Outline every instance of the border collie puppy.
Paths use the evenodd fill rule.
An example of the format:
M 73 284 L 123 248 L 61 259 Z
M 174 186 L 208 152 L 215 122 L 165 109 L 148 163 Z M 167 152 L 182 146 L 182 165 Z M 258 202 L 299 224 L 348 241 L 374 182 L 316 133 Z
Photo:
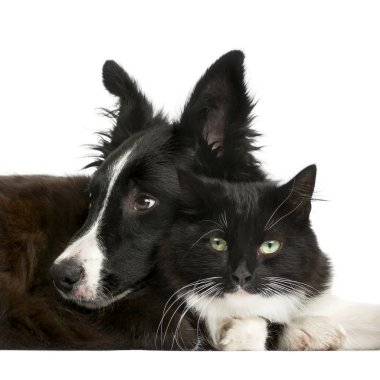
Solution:
M 112 61 L 106 62 L 103 69 L 104 84 L 111 93 L 119 97 L 119 109 L 111 113 L 117 120 L 115 127 L 104 137 L 99 149 L 102 156 L 93 164 L 98 168 L 87 184 L 90 200 L 88 216 L 63 253 L 56 258 L 57 247 L 55 237 L 51 236 L 33 257 L 25 257 L 24 246 L 17 246 L 17 241 L 4 238 L 1 261 L 1 293 L 0 327 L 2 331 L 0 343 L 3 348 L 155 348 L 150 333 L 156 330 L 162 311 L 158 306 L 156 319 L 152 316 L 149 321 L 140 321 L 148 296 L 141 298 L 131 294 L 131 300 L 120 301 L 143 286 L 154 265 L 156 248 L 171 224 L 177 205 L 180 191 L 177 174 L 178 165 L 186 170 L 232 181 L 265 178 L 252 154 L 252 140 L 257 134 L 249 128 L 253 103 L 247 95 L 244 80 L 243 54 L 235 50 L 223 56 L 208 69 L 196 86 L 179 121 L 170 124 L 161 113 L 155 114 L 151 105 L 124 70 Z M 53 303 L 51 295 L 52 284 L 47 285 L 47 273 L 35 272 L 28 266 L 44 268 L 51 263 L 50 274 L 61 296 L 72 303 Z M 8 217 L 1 220 L 2 229 L 7 228 L 7 236 L 13 236 L 12 225 Z M 23 281 L 28 277 L 27 286 L 17 290 L 9 284 Z M 117 301 L 114 307 L 92 312 L 85 310 L 103 308 Z M 27 267 L 19 272 L 11 269 L 23 265 Z M 73 223 L 63 215 L 59 222 Z M 15 251 L 11 263 L 8 254 L 10 250 Z M 152 299 L 148 304 L 153 305 L 156 301 Z M 17 332 L 23 330 L 25 335 Z
M 214 177 L 232 180 L 242 180 L 254 177 L 259 180 L 264 177 L 251 153 L 253 149 L 250 139 L 256 135 L 249 127 L 252 102 L 246 94 L 242 53 L 233 51 L 225 55 L 213 64 L 196 86 L 179 122 L 169 125 L 160 114 L 153 116 L 152 108 L 124 71 L 113 62 L 106 62 L 104 70 L 104 82 L 109 91 L 120 97 L 120 109 L 115 129 L 111 133 L 109 142 L 105 141 L 100 148 L 103 155 L 102 160 L 96 163 L 98 167 L 89 184 L 91 205 L 88 218 L 65 251 L 57 258 L 50 272 L 61 295 L 88 308 L 104 307 L 122 298 L 140 286 L 140 282 L 150 273 L 153 263 L 153 249 L 171 223 L 179 192 L 176 169 L 177 165 L 184 165 L 190 170 Z M 132 127 L 144 132 L 131 134 Z

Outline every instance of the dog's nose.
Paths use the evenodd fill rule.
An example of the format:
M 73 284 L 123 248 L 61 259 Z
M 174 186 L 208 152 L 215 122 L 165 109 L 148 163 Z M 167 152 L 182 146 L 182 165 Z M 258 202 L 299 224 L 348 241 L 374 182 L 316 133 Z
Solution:
M 245 264 L 241 264 L 243 265 L 239 265 L 233 272 L 231 276 L 232 276 L 233 281 L 237 283 L 238 285 L 243 286 L 252 280 L 252 275 L 247 268 Z
M 50 275 L 52 278 L 57 288 L 66 293 L 72 290 L 74 286 L 79 280 L 83 272 L 83 268 L 76 262 L 72 260 L 66 260 L 52 265 L 49 271 Z

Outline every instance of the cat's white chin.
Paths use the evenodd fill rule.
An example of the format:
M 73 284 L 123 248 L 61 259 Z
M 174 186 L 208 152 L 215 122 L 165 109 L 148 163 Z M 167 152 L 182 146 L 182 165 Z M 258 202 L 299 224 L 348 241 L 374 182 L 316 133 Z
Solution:
M 250 293 L 245 290 L 241 288 L 238 289 L 238 290 L 230 294 L 241 297 L 249 296 L 252 294 Z

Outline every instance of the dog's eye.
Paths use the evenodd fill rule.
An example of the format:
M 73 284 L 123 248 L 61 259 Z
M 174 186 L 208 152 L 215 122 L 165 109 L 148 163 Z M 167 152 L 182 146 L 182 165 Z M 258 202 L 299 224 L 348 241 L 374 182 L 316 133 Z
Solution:
M 157 199 L 143 195 L 144 196 L 139 196 L 139 197 L 135 199 L 134 206 L 133 205 L 134 210 L 139 211 L 143 211 L 149 209 L 153 207 L 157 204 Z

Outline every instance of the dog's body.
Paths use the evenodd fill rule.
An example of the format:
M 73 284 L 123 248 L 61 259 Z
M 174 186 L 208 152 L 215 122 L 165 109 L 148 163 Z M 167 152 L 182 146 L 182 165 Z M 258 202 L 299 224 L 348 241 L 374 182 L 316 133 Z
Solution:
M 161 317 L 161 301 L 156 296 L 146 293 L 137 292 L 132 299 L 124 300 L 109 308 L 96 311 L 90 311 L 63 300 L 56 290 L 49 275 L 48 270 L 56 258 L 68 244 L 74 234 L 83 224 L 88 212 L 89 200 L 87 191 L 88 177 L 16 176 L 0 177 L 0 349 L 120 349 L 124 348 L 145 349 L 154 349 L 155 333 Z M 149 304 L 150 318 L 140 318 L 145 305 Z

